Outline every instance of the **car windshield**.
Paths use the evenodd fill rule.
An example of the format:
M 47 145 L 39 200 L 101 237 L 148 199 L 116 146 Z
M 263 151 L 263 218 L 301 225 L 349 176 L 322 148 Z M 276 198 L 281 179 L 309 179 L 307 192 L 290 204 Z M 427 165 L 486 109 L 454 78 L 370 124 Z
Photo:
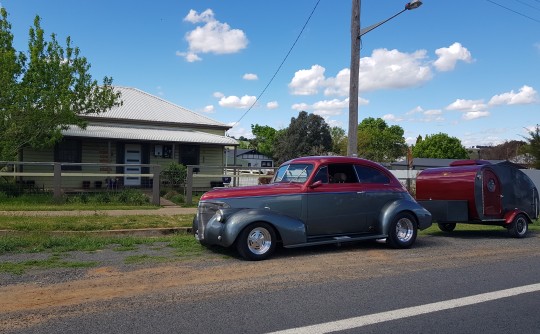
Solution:
M 273 183 L 281 183 L 285 182 L 292 183 L 304 183 L 309 177 L 313 170 L 313 165 L 309 164 L 287 164 L 289 165 L 284 165 L 280 167 L 277 171 L 273 180 Z

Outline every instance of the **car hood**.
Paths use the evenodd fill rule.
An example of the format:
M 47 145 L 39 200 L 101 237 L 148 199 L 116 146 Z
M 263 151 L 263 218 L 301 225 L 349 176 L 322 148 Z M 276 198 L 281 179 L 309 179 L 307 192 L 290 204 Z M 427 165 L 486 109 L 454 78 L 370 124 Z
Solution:
M 201 196 L 200 200 L 208 200 L 224 198 L 242 197 L 263 196 L 272 196 L 284 194 L 293 194 L 301 192 L 304 190 L 304 185 L 297 183 L 272 183 L 274 184 L 228 188 L 217 188 L 205 193 Z

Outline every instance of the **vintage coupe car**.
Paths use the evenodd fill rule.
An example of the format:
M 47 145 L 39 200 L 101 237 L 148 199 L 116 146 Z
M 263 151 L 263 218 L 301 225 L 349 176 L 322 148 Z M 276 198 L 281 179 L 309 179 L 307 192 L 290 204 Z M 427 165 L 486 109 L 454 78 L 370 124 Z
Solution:
M 242 257 L 249 260 L 264 260 L 272 255 L 278 243 L 287 248 L 327 244 L 334 244 L 361 240 L 386 239 L 387 244 L 395 248 L 408 248 L 414 243 L 418 231 L 432 225 L 431 213 L 416 202 L 402 185 L 389 171 L 379 164 L 359 158 L 329 156 L 297 158 L 284 163 L 279 168 L 270 184 L 235 188 L 217 188 L 202 195 L 193 224 L 193 230 L 197 239 L 205 246 L 217 245 L 236 248 Z

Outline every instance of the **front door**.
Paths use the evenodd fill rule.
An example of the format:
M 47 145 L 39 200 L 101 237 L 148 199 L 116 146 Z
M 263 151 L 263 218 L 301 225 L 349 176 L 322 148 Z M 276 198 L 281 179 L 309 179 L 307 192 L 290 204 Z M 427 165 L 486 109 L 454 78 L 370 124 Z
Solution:
M 141 171 L 141 157 L 142 157 L 140 144 L 125 144 L 125 163 L 124 174 L 137 174 L 133 176 L 125 175 L 124 178 L 124 186 L 141 186 L 141 176 L 140 178 Z M 132 164 L 134 166 L 128 166 Z
M 483 197 L 483 212 L 485 216 L 492 216 L 499 217 L 502 211 L 501 206 L 501 186 L 497 176 L 492 170 L 488 169 L 483 169 L 483 185 L 482 189 Z

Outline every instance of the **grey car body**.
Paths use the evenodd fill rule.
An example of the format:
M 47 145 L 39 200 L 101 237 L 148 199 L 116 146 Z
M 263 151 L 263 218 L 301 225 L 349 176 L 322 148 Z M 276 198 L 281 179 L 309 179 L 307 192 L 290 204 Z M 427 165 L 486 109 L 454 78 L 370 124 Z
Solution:
M 198 211 L 193 223 L 193 229 L 198 240 L 204 245 L 235 246 L 244 258 L 252 260 L 262 260 L 270 256 L 278 243 L 287 248 L 385 238 L 390 245 L 396 248 L 410 247 L 416 239 L 417 231 L 431 226 L 431 214 L 416 202 L 396 178 L 385 168 L 379 164 L 359 158 L 325 156 L 297 158 L 282 164 L 270 184 L 248 187 L 214 189 L 204 194 L 199 201 Z

